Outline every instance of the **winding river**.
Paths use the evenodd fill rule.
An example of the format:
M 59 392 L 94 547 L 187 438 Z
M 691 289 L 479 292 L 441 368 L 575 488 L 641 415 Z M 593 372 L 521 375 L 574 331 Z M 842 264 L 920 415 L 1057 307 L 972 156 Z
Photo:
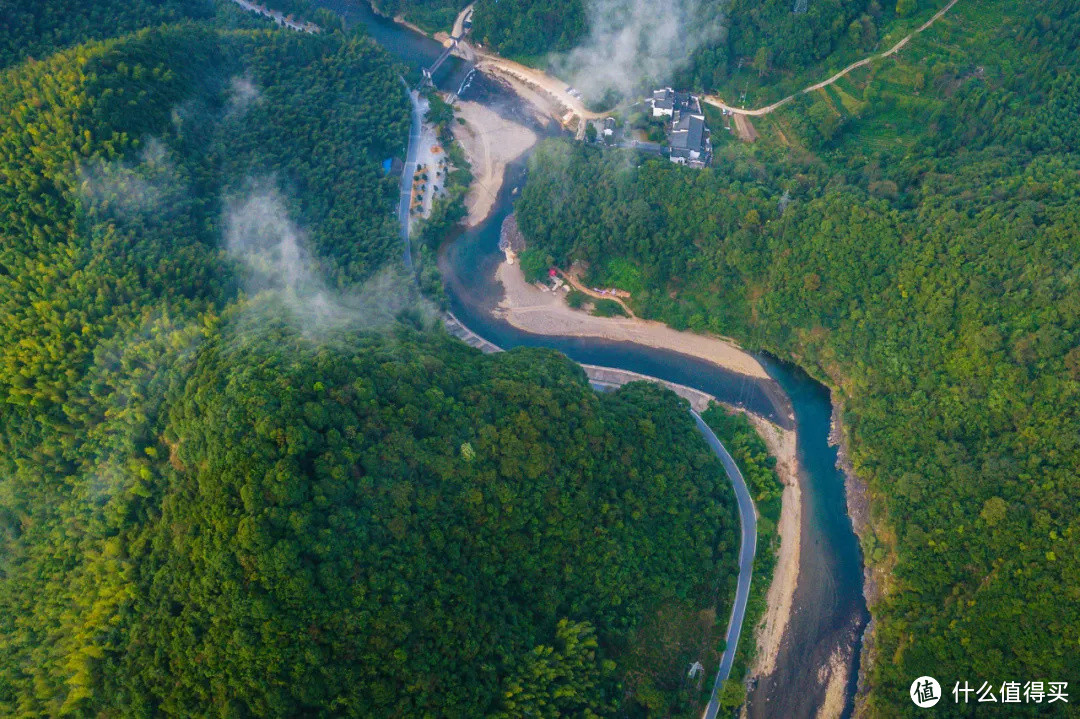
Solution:
M 493 274 L 503 256 L 498 248 L 499 230 L 527 176 L 523 164 L 509 167 L 505 183 L 491 215 L 485 222 L 453 239 L 444 247 L 440 264 L 452 312 L 475 333 L 507 349 L 519 346 L 554 347 L 577 362 L 629 370 L 700 389 L 730 404 L 744 407 L 798 433 L 798 455 L 801 483 L 802 520 L 798 586 L 774 672 L 750 687 L 747 709 L 750 717 L 815 717 L 826 704 L 828 667 L 847 674 L 844 686 L 834 687 L 829 704 L 843 709 L 841 716 L 850 716 L 853 709 L 859 662 L 860 639 L 869 617 L 863 596 L 863 566 L 861 552 L 848 515 L 843 474 L 836 468 L 837 450 L 828 443 L 832 407 L 828 390 L 796 367 L 770 357 L 759 357 L 773 381 L 756 380 L 676 352 L 599 339 L 530 335 L 491 315 L 503 292 Z M 345 15 L 348 21 L 362 23 L 372 37 L 414 70 L 438 57 L 442 45 L 373 14 L 367 5 L 339 0 L 323 0 L 319 4 Z M 440 88 L 456 93 L 469 70 L 452 57 L 434 78 Z M 499 97 L 500 107 L 516 100 Z M 468 98 L 486 102 L 484 96 Z

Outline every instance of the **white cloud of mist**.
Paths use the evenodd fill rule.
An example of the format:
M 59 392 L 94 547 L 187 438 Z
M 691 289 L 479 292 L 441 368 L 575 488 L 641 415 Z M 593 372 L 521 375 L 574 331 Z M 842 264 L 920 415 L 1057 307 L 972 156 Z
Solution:
M 155 138 L 149 138 L 145 142 L 137 162 L 120 161 L 110 162 L 100 161 L 88 167 L 83 168 L 80 174 L 80 193 L 96 210 L 113 215 L 132 215 L 141 213 L 160 212 L 167 203 L 168 195 L 181 183 L 167 149 L 161 141 Z
M 580 45 L 568 53 L 552 58 L 558 76 L 569 78 L 572 85 L 591 98 L 599 98 L 612 91 L 621 97 L 631 97 L 640 93 L 643 85 L 666 80 L 673 72 L 686 64 L 692 52 L 700 46 L 723 39 L 725 32 L 724 16 L 725 0 L 671 0 L 667 2 L 650 2 L 646 0 L 586 0 L 591 33 Z
M 232 115 L 241 114 L 247 110 L 249 106 L 261 100 L 261 93 L 249 77 L 233 77 L 230 82 L 231 92 L 226 107 L 226 115 Z
M 432 311 L 402 270 L 386 268 L 351 292 L 336 292 L 330 289 L 321 277 L 315 258 L 309 253 L 306 234 L 290 219 L 281 194 L 268 182 L 253 183 L 249 191 L 227 203 L 225 220 L 226 246 L 229 253 L 241 263 L 246 271 L 245 287 L 249 293 L 278 301 L 288 317 L 309 337 L 346 329 L 374 329 L 390 325 L 404 309 L 419 309 L 430 316 Z

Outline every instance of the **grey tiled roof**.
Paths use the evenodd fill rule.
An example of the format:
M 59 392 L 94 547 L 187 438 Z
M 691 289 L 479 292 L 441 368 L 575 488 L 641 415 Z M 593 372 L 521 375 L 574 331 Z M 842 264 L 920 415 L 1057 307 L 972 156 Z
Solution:
M 700 152 L 704 151 L 704 133 L 705 127 L 703 119 L 699 116 L 684 114 L 674 126 L 671 134 L 670 145 L 673 151 L 677 149 L 684 149 Z

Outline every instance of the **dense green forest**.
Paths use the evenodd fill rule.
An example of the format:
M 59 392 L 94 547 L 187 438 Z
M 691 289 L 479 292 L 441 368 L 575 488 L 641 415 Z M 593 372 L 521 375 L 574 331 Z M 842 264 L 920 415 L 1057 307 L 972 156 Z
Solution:
M 806 84 L 831 69 L 882 48 L 882 40 L 897 38 L 945 3 L 934 0 L 902 0 L 898 3 L 875 0 L 811 0 L 803 12 L 796 12 L 794 0 L 702 0 L 678 4 L 677 10 L 657 8 L 657 12 L 682 12 L 685 26 L 680 29 L 687 47 L 686 61 L 672 68 L 671 77 L 649 78 L 656 82 L 673 82 L 682 87 L 733 94 L 748 89 L 759 100 Z M 474 7 L 472 39 L 505 56 L 542 65 L 550 53 L 569 52 L 587 37 L 595 17 L 623 13 L 629 17 L 632 3 L 579 0 L 479 0 Z M 400 15 L 429 32 L 448 31 L 466 0 L 375 0 L 374 7 L 387 16 Z M 652 23 L 642 29 L 648 33 Z
M 672 82 L 681 87 L 725 94 L 733 99 L 737 93 L 749 90 L 752 101 L 780 96 L 873 51 L 883 49 L 881 41 L 905 32 L 945 3 L 932 0 L 901 0 L 900 4 L 875 0 L 810 0 L 804 12 L 795 12 L 794 0 L 703 0 L 678 4 L 678 10 L 657 8 L 657 13 L 682 11 L 685 16 L 680 31 L 687 46 L 686 61 L 672 68 L 671 77 L 649 78 L 656 82 Z M 545 0 L 541 2 L 518 0 L 480 0 L 475 7 L 473 38 L 504 55 L 542 64 L 547 54 L 570 51 L 588 35 L 594 15 L 628 13 L 632 3 L 605 3 L 582 0 Z M 649 33 L 651 24 L 642 28 Z
M 628 288 L 638 311 L 681 328 L 723 333 L 798 361 L 838 389 L 857 473 L 868 481 L 874 500 L 874 531 L 864 538 L 864 549 L 886 586 L 875 606 L 877 649 L 871 672 L 873 715 L 893 716 L 916 710 L 906 696 L 912 678 L 928 673 L 948 682 L 1010 676 L 1075 681 L 1080 659 L 1080 588 L 1075 544 L 1080 528 L 1080 293 L 1075 271 L 1080 262 L 1080 150 L 1076 119 L 1080 114 L 1080 13 L 1074 3 L 1054 0 L 1029 13 L 1007 2 L 960 3 L 936 27 L 919 36 L 895 59 L 873 64 L 767 118 L 753 118 L 763 138 L 754 146 L 727 145 L 705 172 L 681 169 L 663 161 L 632 162 L 623 154 L 553 141 L 537 150 L 517 211 L 526 238 L 561 263 L 588 262 L 591 283 Z
M 375 10 L 381 14 L 391 17 L 401 16 L 430 33 L 442 31 L 446 32 L 450 31 L 459 12 L 468 4 L 468 0 L 373 0 L 372 5 Z
M 472 35 L 473 39 L 506 56 L 518 58 L 542 57 L 545 53 L 567 51 L 574 47 L 588 32 L 588 20 L 584 3 L 579 0 L 502 0 L 498 2 L 485 1 L 477 3 L 474 13 Z
M 243 10 L 228 0 L 84 0 L 74 3 L 63 0 L 5 0 L 2 8 L 4 22 L 0 24 L 0 68 L 30 59 L 44 59 L 59 50 L 91 40 L 102 40 L 119 36 L 141 29 L 184 20 L 212 20 L 217 27 L 253 29 L 267 27 L 269 23 L 254 13 Z M 340 19 L 327 11 L 318 9 L 308 0 L 274 0 L 269 6 L 302 19 L 326 23 L 327 27 L 339 27 Z
M 703 442 L 689 442 L 691 419 L 676 396 L 644 384 L 599 397 L 588 387 L 583 371 L 552 351 L 515 352 L 488 358 L 454 340 L 398 331 L 394 341 L 346 334 L 328 343 L 312 344 L 279 324 L 250 337 L 225 330 L 201 349 L 192 372 L 171 400 L 161 437 L 164 496 L 145 536 L 134 541 L 135 598 L 102 669 L 102 695 L 120 698 L 122 710 L 198 714 L 210 697 L 222 697 L 260 716 L 343 710 L 358 716 L 492 716 L 608 715 L 624 701 L 615 669 L 628 662 L 635 672 L 627 688 L 648 702 L 659 689 L 677 688 L 688 657 L 716 658 L 724 627 L 712 608 L 733 579 L 737 522 L 724 473 Z M 662 631 L 671 643 L 665 656 L 635 655 L 638 635 Z
M 528 716 L 694 715 L 704 695 L 683 681 L 689 662 L 718 663 L 735 580 L 738 522 L 728 481 L 677 396 L 645 384 L 598 397 L 580 369 L 555 353 L 533 350 L 486 357 L 435 329 L 429 308 L 398 268 L 397 179 L 382 175 L 381 160 L 402 153 L 409 126 L 405 89 L 385 52 L 361 36 L 252 29 L 227 31 L 190 21 L 78 46 L 0 71 L 0 407 L 0 714 L 7 716 Z M 235 9 L 214 22 L 255 29 L 266 24 Z M 71 26 L 58 45 L 106 33 L 101 27 Z
M 213 4 L 203 0 L 90 0 L 74 3 L 57 0 L 6 0 L 2 7 L 3 21 L 0 25 L 0 67 L 5 67 L 28 58 L 43 59 L 57 50 L 91 39 L 103 39 L 124 34 L 138 29 L 186 18 L 205 18 L 213 15 Z

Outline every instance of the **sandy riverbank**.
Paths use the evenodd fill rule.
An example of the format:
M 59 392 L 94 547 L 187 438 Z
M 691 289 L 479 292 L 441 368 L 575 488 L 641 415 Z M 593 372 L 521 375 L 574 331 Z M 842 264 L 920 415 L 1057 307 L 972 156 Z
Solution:
M 512 74 L 503 72 L 495 67 L 488 66 L 483 70 L 486 74 L 507 84 L 514 93 L 533 111 L 533 115 L 539 124 L 546 127 L 552 124 L 559 124 L 567 109 L 551 97 L 522 81 Z
M 471 166 L 474 178 L 465 200 L 468 216 L 467 222 L 470 227 L 479 224 L 489 215 L 503 183 L 506 166 L 517 159 L 536 143 L 537 135 L 527 128 L 505 119 L 493 111 L 476 102 L 458 101 L 455 106 L 455 114 L 464 120 L 465 124 L 452 123 L 454 138 L 460 143 Z
M 482 67 L 483 72 L 504 82 L 523 100 L 535 111 L 537 119 L 543 123 L 555 122 L 561 124 L 567 112 L 572 112 L 563 104 L 546 92 L 524 81 L 516 74 L 505 71 L 496 65 L 489 63 Z
M 417 25 L 406 20 L 402 14 L 398 14 L 391 17 L 385 14 L 378 9 L 373 2 L 369 0 L 367 4 L 375 16 L 392 20 L 394 23 L 406 28 L 419 35 L 426 37 L 431 37 L 428 33 Z
M 477 51 L 473 48 L 479 59 L 477 64 L 479 68 L 484 69 L 496 68 L 503 73 L 515 76 L 521 81 L 533 86 L 548 94 L 563 106 L 583 119 L 596 119 L 603 117 L 603 113 L 598 113 L 587 110 L 582 100 L 568 93 L 566 82 L 541 71 L 499 56 L 481 51 Z
M 754 414 L 747 414 L 765 442 L 769 453 L 777 459 L 775 470 L 784 486 L 780 518 L 777 529 L 781 542 L 777 560 L 767 594 L 767 609 L 755 632 L 757 651 L 755 661 L 750 671 L 750 676 L 766 676 L 774 671 L 781 642 L 791 614 L 794 595 L 798 582 L 801 547 L 801 493 L 797 453 L 797 436 L 794 430 L 784 430 Z
M 575 132 L 578 139 L 583 139 L 585 135 L 585 121 L 602 119 L 606 113 L 596 112 L 585 108 L 584 101 L 579 97 L 570 94 L 568 85 L 563 81 L 537 69 L 531 68 L 503 57 L 478 51 L 468 43 L 459 43 L 458 48 L 462 55 L 475 60 L 476 67 L 509 82 L 518 95 L 556 120 L 569 130 Z
M 824 699 L 816 714 L 814 719 L 837 719 L 843 714 L 848 676 L 848 662 L 842 651 L 838 649 L 831 655 L 828 663 L 819 669 L 819 679 L 826 687 Z
M 495 277 L 503 286 L 506 294 L 494 313 L 517 328 L 535 334 L 602 338 L 615 341 L 633 342 L 651 347 L 667 349 L 705 360 L 724 368 L 760 379 L 769 379 L 768 374 L 756 359 L 733 343 L 722 339 L 674 330 L 659 322 L 638 319 L 594 317 L 585 312 L 572 309 L 567 305 L 562 292 L 546 292 L 525 281 L 520 266 L 503 262 L 498 269 Z

